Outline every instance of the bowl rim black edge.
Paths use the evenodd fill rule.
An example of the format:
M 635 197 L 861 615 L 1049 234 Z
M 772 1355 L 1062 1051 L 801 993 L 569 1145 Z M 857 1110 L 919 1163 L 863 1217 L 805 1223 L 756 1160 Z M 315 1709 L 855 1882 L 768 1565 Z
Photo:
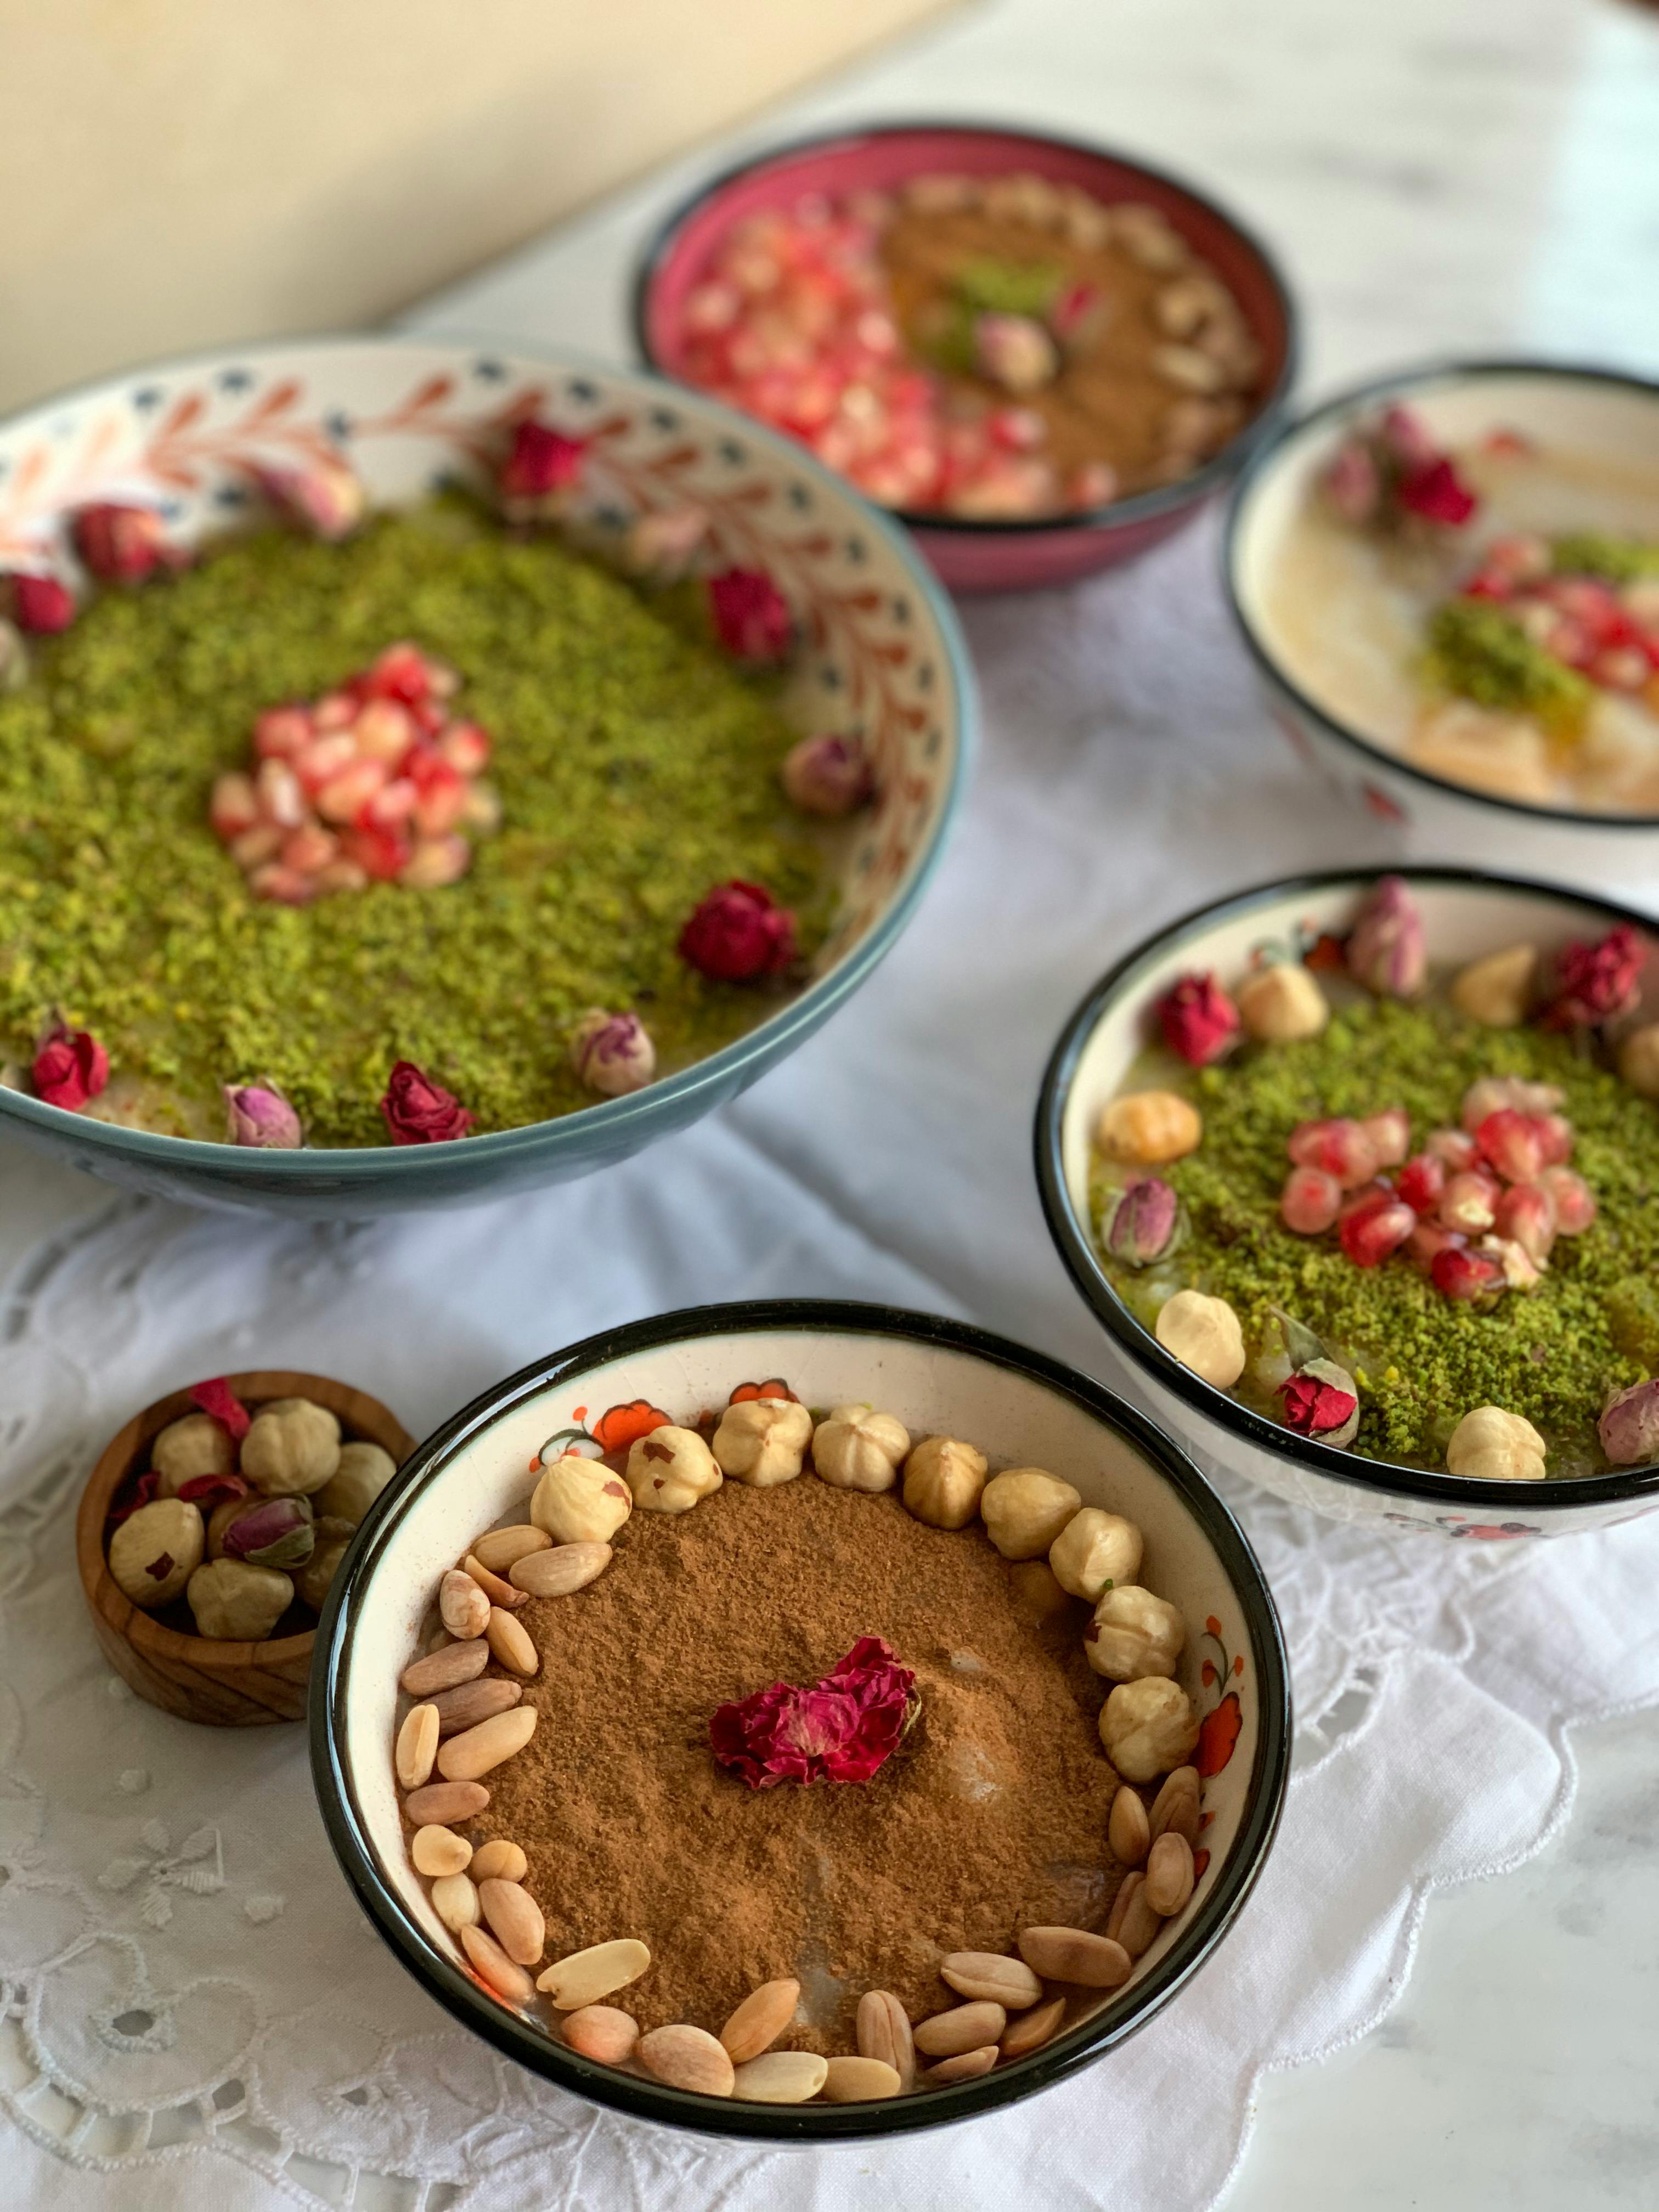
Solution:
M 861 511 L 861 521 L 888 543 L 939 628 L 957 701 L 955 764 L 930 844 L 907 887 L 834 969 L 719 1050 L 629 1095 L 596 1101 L 566 1115 L 462 1139 L 465 1159 L 499 1159 L 556 1143 L 565 1130 L 624 1132 L 672 1098 L 690 1121 L 708 1109 L 695 1102 L 710 1086 L 718 1091 L 758 1056 L 763 1073 L 828 1020 L 885 958 L 913 918 L 959 824 L 981 742 L 981 707 L 976 668 L 951 596 L 896 521 L 796 441 L 708 394 L 634 362 L 611 362 L 582 349 L 478 335 L 345 328 L 199 348 L 119 368 L 0 414 L 0 433 L 50 410 L 88 404 L 109 388 L 149 374 L 159 378 L 210 370 L 226 360 L 356 345 L 379 351 L 422 350 L 454 356 L 502 355 L 561 374 L 621 378 L 653 386 L 665 408 L 691 401 L 714 410 L 737 441 L 754 437 Z M 61 1139 L 77 1131 L 95 1152 L 182 1175 L 204 1169 L 235 1194 L 233 1202 L 258 1203 L 258 1194 L 334 1176 L 350 1185 L 395 1170 L 408 1183 L 423 1176 L 436 1181 L 454 1161 L 455 1146 L 392 1146 L 251 1149 L 101 1121 L 0 1085 L 0 1118 Z
M 1408 366 L 1348 386 L 1294 417 L 1282 411 L 1253 447 L 1230 493 L 1218 554 L 1223 589 L 1236 627 L 1261 677 L 1323 732 L 1354 748 L 1369 763 L 1398 773 L 1441 794 L 1529 822 L 1558 823 L 1578 830 L 1649 834 L 1659 827 L 1659 813 L 1604 813 L 1525 802 L 1438 775 L 1332 717 L 1288 675 L 1250 624 L 1237 583 L 1237 547 L 1246 506 L 1291 442 L 1312 427 L 1384 398 L 1466 382 L 1520 377 L 1622 386 L 1659 402 L 1659 380 L 1591 363 L 1523 357 L 1445 358 Z
M 1016 143 L 1044 145 L 1113 162 L 1182 196 L 1234 234 L 1259 261 L 1275 294 L 1284 325 L 1284 356 L 1279 374 L 1252 416 L 1198 470 L 1177 482 L 1087 509 L 1043 518 L 994 520 L 953 516 L 937 511 L 896 507 L 883 509 L 908 531 L 993 541 L 1125 528 L 1180 512 L 1201 502 L 1232 479 L 1281 417 L 1301 364 L 1303 318 L 1279 258 L 1251 226 L 1174 171 L 1105 145 L 1062 133 L 969 117 L 935 115 L 849 125 L 787 138 L 734 161 L 702 181 L 660 218 L 636 257 L 629 289 L 629 325 L 639 358 L 652 374 L 678 384 L 655 358 L 648 339 L 647 308 L 652 287 L 680 228 L 702 204 L 751 172 L 834 146 L 927 131 L 956 131 Z
M 1061 1165 L 1061 1127 L 1076 1068 L 1091 1036 L 1114 1002 L 1126 996 L 1144 970 L 1170 951 L 1206 935 L 1212 927 L 1291 896 L 1312 897 L 1335 890 L 1367 888 L 1385 875 L 1399 875 L 1408 884 L 1438 884 L 1540 896 L 1578 906 L 1614 923 L 1630 923 L 1650 937 L 1659 935 L 1659 921 L 1601 896 L 1553 882 L 1455 866 L 1406 865 L 1322 871 L 1274 879 L 1197 907 L 1139 943 L 1093 985 L 1068 1018 L 1049 1059 L 1040 1091 L 1034 1126 L 1035 1166 L 1041 1201 L 1050 1234 L 1074 1285 L 1133 1366 L 1145 1370 L 1185 1406 L 1238 1438 L 1362 1491 L 1404 1494 L 1427 1504 L 1533 1515 L 1559 1508 L 1611 1504 L 1645 1498 L 1659 1489 L 1659 1463 L 1582 1478 L 1549 1477 L 1523 1483 L 1464 1478 L 1361 1456 L 1289 1431 L 1203 1380 L 1164 1349 L 1122 1304 L 1096 1255 L 1089 1230 L 1073 1206 Z
M 472 1401 L 415 1449 L 372 1508 L 334 1583 L 318 1628 L 307 1728 L 313 1787 L 333 1852 L 360 1904 L 402 1965 L 455 2017 L 531 2071 L 611 2108 L 710 2136 L 793 2142 L 836 2142 L 906 2133 L 960 2121 L 1053 2086 L 1122 2042 L 1174 1997 L 1221 1942 L 1259 1878 L 1277 1830 L 1290 1780 L 1291 1692 L 1288 1663 L 1271 1588 L 1238 1522 L 1188 1453 L 1146 1416 L 1100 1382 L 1041 1352 L 966 1322 L 872 1303 L 794 1297 L 687 1308 L 612 1328 L 524 1368 Z M 343 1752 L 345 1680 L 356 1625 L 352 1607 L 407 1500 L 440 1474 L 459 1449 L 518 1403 L 586 1369 L 680 1340 L 781 1328 L 893 1338 L 967 1353 L 1039 1382 L 1126 1437 L 1175 1488 L 1214 1548 L 1246 1616 L 1260 1719 L 1245 1816 L 1213 1888 L 1154 1970 L 1123 1991 L 1121 2015 L 1101 2014 L 1011 2067 L 965 2083 L 878 2103 L 789 2107 L 728 2102 L 651 2083 L 586 2060 L 479 1993 L 469 1978 L 416 1933 L 378 1870 L 356 1808 Z

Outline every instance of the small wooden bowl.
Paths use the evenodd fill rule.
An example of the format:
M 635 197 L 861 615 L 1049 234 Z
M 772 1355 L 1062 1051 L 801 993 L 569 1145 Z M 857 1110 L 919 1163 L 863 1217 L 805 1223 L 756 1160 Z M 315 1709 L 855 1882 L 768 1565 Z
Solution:
M 194 1409 L 187 1390 L 179 1390 L 146 1408 L 120 1430 L 99 1458 L 82 1495 L 76 1522 L 77 1564 L 95 1632 L 110 1664 L 139 1696 L 165 1711 L 188 1720 L 219 1726 L 245 1726 L 304 1717 L 314 1630 L 256 1643 L 215 1640 L 173 1629 L 131 1603 L 112 1577 L 105 1554 L 106 1526 L 112 1502 L 130 1476 L 143 1468 L 153 1438 L 171 1422 Z M 283 1397 L 305 1397 L 334 1411 L 348 1439 L 378 1443 L 400 1466 L 416 1443 L 380 1401 L 329 1377 L 299 1372 L 271 1370 L 234 1374 L 227 1378 L 235 1395 L 252 1407 Z

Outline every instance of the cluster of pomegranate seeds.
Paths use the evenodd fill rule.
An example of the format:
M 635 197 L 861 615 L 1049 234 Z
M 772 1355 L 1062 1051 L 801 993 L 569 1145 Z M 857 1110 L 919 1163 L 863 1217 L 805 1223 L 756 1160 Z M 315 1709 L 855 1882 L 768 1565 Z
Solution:
M 493 828 L 498 815 L 493 793 L 478 780 L 490 754 L 489 738 L 476 723 L 452 715 L 448 703 L 459 682 L 455 673 L 404 641 L 386 648 L 370 667 L 312 702 L 272 708 L 258 716 L 254 731 L 255 770 L 223 774 L 212 788 L 209 819 L 258 896 L 294 906 L 381 880 L 427 889 L 456 882 L 469 866 L 472 850 L 462 830 Z
M 1361 1120 L 1337 1117 L 1297 1125 L 1286 1145 L 1292 1166 L 1280 1193 L 1280 1218 L 1296 1234 L 1321 1237 L 1334 1228 L 1345 1255 L 1356 1266 L 1372 1268 L 1402 1249 L 1448 1298 L 1468 1301 L 1536 1285 L 1557 1236 L 1581 1234 L 1595 1217 L 1595 1200 L 1581 1176 L 1567 1164 L 1575 1139 L 1553 1089 L 1510 1079 L 1486 1079 L 1471 1086 L 1462 1104 L 1463 1128 L 1432 1130 L 1418 1152 L 1410 1152 L 1410 1119 L 1402 1108 L 1390 1108 Z
M 1595 574 L 1556 572 L 1553 548 L 1543 536 L 1527 534 L 1499 538 L 1487 549 L 1477 574 L 1462 586 L 1462 596 L 1500 604 L 1541 649 L 1601 687 L 1630 694 L 1646 694 L 1650 704 L 1659 701 L 1659 599 L 1651 584 L 1622 586 Z

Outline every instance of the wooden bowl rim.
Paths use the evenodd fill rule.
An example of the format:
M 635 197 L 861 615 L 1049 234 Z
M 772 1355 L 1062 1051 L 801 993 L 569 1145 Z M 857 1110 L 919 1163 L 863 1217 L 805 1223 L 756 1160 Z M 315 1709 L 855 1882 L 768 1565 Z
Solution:
M 208 1638 L 169 1627 L 126 1598 L 109 1571 L 103 1535 L 111 1503 L 142 1452 L 168 1423 L 196 1409 L 187 1385 L 154 1401 L 131 1418 L 100 1452 L 83 1489 L 76 1517 L 76 1562 L 86 1603 L 95 1616 L 140 1652 L 152 1658 L 226 1672 L 245 1668 L 273 1668 L 307 1657 L 314 1646 L 316 1629 L 258 1642 Z M 401 1466 L 416 1443 L 381 1400 L 335 1378 L 297 1370 L 247 1370 L 224 1377 L 237 1396 L 253 1406 L 286 1396 L 307 1396 L 332 1410 L 359 1440 L 377 1443 Z

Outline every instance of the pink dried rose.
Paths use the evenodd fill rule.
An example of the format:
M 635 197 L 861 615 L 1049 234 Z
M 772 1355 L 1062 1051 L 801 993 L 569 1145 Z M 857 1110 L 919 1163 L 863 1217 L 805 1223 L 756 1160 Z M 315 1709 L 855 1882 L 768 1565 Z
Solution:
M 914 1673 L 900 1664 L 891 1648 L 879 1637 L 862 1637 L 831 1672 L 808 1688 L 777 1682 L 739 1702 L 719 1707 L 708 1723 L 711 1746 L 716 1761 L 754 1790 L 820 1781 L 860 1783 L 870 1780 L 896 1747 L 917 1712 Z
M 131 503 L 100 502 L 78 509 L 71 520 L 71 533 L 76 550 L 88 569 L 102 582 L 125 585 L 143 581 L 159 569 L 179 565 L 179 557 L 168 544 L 163 519 L 155 508 Z
M 1659 1459 L 1659 1378 L 1650 1378 L 1617 1394 L 1600 1417 L 1599 1433 L 1608 1462 L 1617 1466 L 1642 1465 Z
M 702 901 L 681 931 L 678 950 L 689 964 L 712 979 L 732 982 L 751 981 L 781 972 L 794 959 L 797 950 L 795 917 L 790 910 L 778 907 L 763 886 L 735 880 L 714 889 Z
M 252 1085 L 222 1086 L 226 1104 L 228 1142 L 240 1146 L 271 1149 L 297 1149 L 304 1144 L 301 1120 L 292 1105 L 275 1085 L 268 1082 Z
M 395 1065 L 380 1107 L 394 1145 L 403 1146 L 450 1141 L 465 1137 L 475 1116 L 453 1096 L 410 1061 L 401 1060 Z
M 566 434 L 533 419 L 515 425 L 510 449 L 498 475 L 498 490 L 509 512 L 532 507 L 574 486 L 581 473 L 591 441 Z
M 824 732 L 802 738 L 785 757 L 781 774 L 784 792 L 792 803 L 805 811 L 830 819 L 846 816 L 868 801 L 874 789 L 871 763 L 859 736 Z
M 1346 943 L 1346 963 L 1352 976 L 1379 996 L 1412 998 L 1422 988 L 1427 964 L 1426 944 L 1421 915 L 1410 890 L 1401 878 L 1391 874 L 1380 878 L 1362 908 Z
M 795 625 L 787 600 L 769 575 L 760 571 L 731 568 L 707 579 L 707 592 L 712 621 L 719 642 L 737 659 L 762 663 L 778 662 L 787 656 L 794 642 Z
M 1279 1387 L 1284 1425 L 1297 1432 L 1341 1448 L 1352 1441 L 1358 1427 L 1359 1403 L 1353 1377 L 1334 1364 L 1322 1359 L 1308 1362 Z
M 1556 958 L 1554 997 L 1541 1019 L 1545 1028 L 1595 1027 L 1629 1010 L 1636 1002 L 1639 978 L 1647 957 L 1647 945 L 1632 924 L 1619 924 L 1597 943 L 1570 943 Z
M 1102 1242 L 1110 1255 L 1136 1267 L 1152 1265 L 1169 1255 L 1180 1243 L 1184 1226 L 1176 1191 L 1169 1183 L 1153 1176 L 1133 1182 L 1121 1191 L 1102 1219 Z
M 1182 975 L 1157 1003 L 1156 1011 L 1164 1042 L 1177 1054 L 1194 1066 L 1206 1066 L 1224 1052 L 1241 1025 L 1237 1010 L 1212 973 L 1194 973 Z
M 1454 530 L 1464 526 L 1479 508 L 1479 499 L 1463 479 L 1452 456 L 1439 447 L 1423 418 L 1409 409 L 1394 404 L 1375 416 L 1358 421 L 1339 444 L 1323 473 L 1323 489 L 1328 504 L 1340 519 L 1353 526 L 1398 525 L 1407 519 Z
M 1370 522 L 1377 514 L 1382 498 L 1382 477 L 1368 445 L 1358 437 L 1346 439 L 1338 447 L 1325 471 L 1322 488 L 1338 518 L 1358 527 Z
M 365 488 L 357 475 L 338 456 L 315 459 L 302 467 L 257 469 L 254 473 L 262 493 L 283 517 L 330 542 L 343 538 L 362 520 L 367 504 Z
M 224 1555 L 263 1566 L 288 1570 L 303 1565 L 310 1559 L 316 1539 L 311 1502 L 304 1497 L 287 1495 L 265 1498 L 231 1519 L 222 1535 Z
M 631 1012 L 614 1013 L 594 1008 L 582 1018 L 573 1037 L 571 1056 L 574 1069 L 584 1086 L 608 1097 L 620 1097 L 647 1086 L 655 1074 L 655 1049 L 650 1034 L 638 1015 Z
M 76 613 L 76 599 L 67 586 L 56 577 L 15 572 L 5 579 L 4 600 L 18 629 L 29 635 L 54 635 L 68 628 Z
M 32 1076 L 36 1095 L 46 1102 L 76 1112 L 106 1087 L 110 1065 L 106 1050 L 88 1031 L 71 1030 L 59 1018 L 43 1038 L 33 1060 Z
M 216 1376 L 193 1386 L 189 1394 L 193 1404 L 224 1428 L 234 1442 L 240 1443 L 250 1428 L 252 1418 L 246 1406 L 237 1398 L 226 1378 Z

